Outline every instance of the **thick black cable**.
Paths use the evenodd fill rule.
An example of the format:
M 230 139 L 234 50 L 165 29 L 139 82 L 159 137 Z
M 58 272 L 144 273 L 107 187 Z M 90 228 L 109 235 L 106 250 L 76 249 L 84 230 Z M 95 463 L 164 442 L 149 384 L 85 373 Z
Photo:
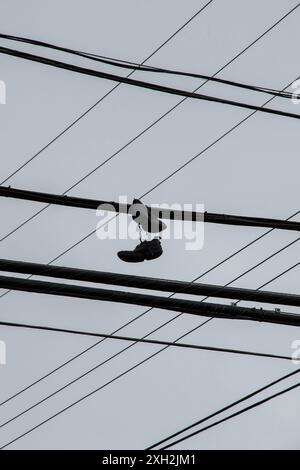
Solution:
M 24 52 L 0 46 L 0 53 L 14 57 L 20 58 L 34 62 L 85 75 L 117 82 L 141 88 L 187 98 L 195 99 L 227 105 L 231 106 L 265 113 L 289 118 L 300 119 L 300 115 L 282 110 L 262 107 L 248 103 L 231 100 L 208 95 L 201 94 L 177 88 L 166 86 L 126 77 L 75 65 Z
M 51 49 L 57 51 L 65 52 L 73 55 L 82 57 L 100 63 L 117 67 L 138 71 L 180 76 L 206 80 L 235 87 L 268 94 L 278 97 L 292 99 L 295 94 L 291 92 L 284 92 L 266 87 L 251 85 L 239 82 L 217 78 L 202 74 L 181 71 L 152 66 L 142 65 L 132 62 L 117 59 L 101 55 L 93 54 L 56 45 L 48 42 L 36 40 L 34 39 L 0 33 L 0 38 L 42 47 Z M 294 9 L 298 8 L 298 4 Z
M 195 422 L 190 425 L 183 428 L 176 432 L 161 440 L 156 442 L 147 448 L 146 450 L 152 450 L 157 447 L 187 431 L 209 420 L 214 417 L 218 416 L 220 414 L 257 395 L 262 392 L 295 375 L 300 373 L 300 369 L 297 370 L 282 376 L 275 380 L 262 387 L 261 387 L 224 407 Z
M 180 298 L 172 298 L 163 296 L 144 294 L 108 289 L 89 287 L 78 285 L 58 283 L 42 281 L 38 281 L 14 277 L 0 276 L 0 288 L 41 294 L 111 302 L 133 305 L 152 307 L 199 316 L 210 316 L 215 318 L 257 321 L 285 325 L 296 326 L 300 326 L 300 315 L 293 313 L 281 311 L 280 316 L 276 311 L 259 308 L 250 307 L 241 307 L 233 305 L 211 303 L 200 301 L 189 300 Z
M 196 221 L 210 223 L 239 226 L 252 227 L 268 227 L 285 230 L 300 231 L 300 222 L 289 221 L 270 218 L 216 213 L 178 210 L 146 206 L 150 215 L 162 219 L 186 221 Z M 68 207 L 96 210 L 100 207 L 105 205 L 108 211 L 130 214 L 131 205 L 118 203 L 114 201 L 108 201 L 69 196 L 50 193 L 39 192 L 30 190 L 24 190 L 0 185 L 0 197 L 5 197 L 54 205 L 58 205 Z
M 193 283 L 182 281 L 124 274 L 77 268 L 20 261 L 5 259 L 0 259 L 0 271 L 21 274 L 29 274 L 33 276 L 43 276 L 57 279 L 64 279 L 101 284 L 141 289 L 145 289 L 154 291 L 182 293 L 190 295 L 216 297 L 245 300 L 249 300 L 262 303 L 270 303 L 300 307 L 300 295 L 278 292 L 266 291 L 262 291 L 258 289 L 249 289 L 208 284 L 198 283 Z M 283 251 L 286 247 L 279 251 Z

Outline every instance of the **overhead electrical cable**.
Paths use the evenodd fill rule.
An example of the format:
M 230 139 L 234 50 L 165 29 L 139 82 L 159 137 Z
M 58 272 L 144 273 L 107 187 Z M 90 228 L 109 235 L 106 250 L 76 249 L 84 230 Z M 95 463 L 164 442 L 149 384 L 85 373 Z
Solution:
M 189 430 L 194 428 L 213 418 L 236 406 L 266 390 L 276 385 L 281 382 L 294 376 L 300 373 L 300 369 L 298 369 L 284 375 L 262 387 L 255 390 L 254 391 L 231 403 L 201 419 L 198 420 L 190 425 L 185 427 L 163 439 L 149 446 L 146 450 L 151 450 L 184 433 Z M 213 424 L 214 427 L 217 424 Z M 199 431 L 202 432 L 202 430 Z
M 41 331 L 54 332 L 68 334 L 72 334 L 81 336 L 98 337 L 122 341 L 140 343 L 154 345 L 166 345 L 172 347 L 178 348 L 209 351 L 243 355 L 268 358 L 287 360 L 291 361 L 293 358 L 290 356 L 266 353 L 261 352 L 219 347 L 202 345 L 187 343 L 176 343 L 164 340 L 140 338 L 130 336 L 114 335 L 103 333 L 92 332 L 63 328 L 53 327 L 42 325 L 0 321 L 0 326 L 21 328 Z
M 177 70 L 173 70 L 159 67 L 138 64 L 133 62 L 116 59 L 110 57 L 94 54 L 59 46 L 43 41 L 36 40 L 34 39 L 0 33 L 0 38 L 13 41 L 34 45 L 59 51 L 82 57 L 104 64 L 136 71 L 180 76 L 201 79 L 218 83 L 262 93 L 270 94 L 277 97 L 281 97 L 291 99 L 294 97 L 294 93 L 282 91 L 271 88 L 247 84 L 230 80 L 222 79 L 207 75 Z
M 92 283 L 114 285 L 125 287 L 158 291 L 182 293 L 197 296 L 201 296 L 206 295 L 212 297 L 216 297 L 245 300 L 249 300 L 257 302 L 279 304 L 300 307 L 300 295 L 276 292 L 265 291 L 241 288 L 227 287 L 217 285 L 194 283 L 182 281 L 131 275 L 76 268 L 28 262 L 24 262 L 5 259 L 0 259 L 0 271 L 27 274 L 80 281 Z
M 300 231 L 300 222 L 258 217 L 252 217 L 240 215 L 223 214 L 204 212 L 189 211 L 146 206 L 150 215 L 162 219 L 185 221 L 195 221 L 220 224 L 240 226 L 259 227 L 268 227 L 287 230 Z M 68 207 L 73 207 L 96 210 L 102 207 L 106 210 L 117 213 L 130 214 L 132 205 L 119 203 L 112 201 L 108 201 L 67 196 L 68 195 L 62 195 L 32 191 L 0 186 L 0 197 L 6 197 L 55 205 L 60 205 Z
M 169 444 L 163 446 L 160 450 L 164 450 L 169 448 L 194 436 L 202 432 L 212 428 L 233 418 L 241 415 L 259 406 L 287 393 L 294 390 L 300 386 L 300 382 L 295 384 L 267 397 L 256 402 L 242 409 L 211 424 L 206 426 L 199 430 L 193 432 L 188 435 L 178 439 Z
M 32 280 L 14 277 L 0 276 L 0 288 L 43 294 L 62 296 L 94 300 L 98 300 L 144 306 L 187 313 L 199 316 L 212 316 L 216 318 L 245 320 L 260 321 L 285 325 L 300 326 L 300 315 L 281 311 L 280 314 L 275 311 L 258 308 L 239 307 L 230 305 L 217 304 L 190 300 L 150 295 L 88 287 L 83 286 Z
M 21 58 L 27 60 L 61 69 L 68 70 L 77 73 L 113 81 L 141 88 L 183 97 L 207 101 L 256 111 L 275 115 L 297 119 L 300 119 L 300 114 L 293 113 L 282 110 L 262 107 L 257 105 L 253 105 L 249 103 L 241 102 L 213 96 L 201 94 L 177 88 L 157 84 L 130 78 L 125 76 L 117 75 L 89 68 L 83 67 L 28 53 L 21 51 L 0 46 L 0 53 L 15 57 Z

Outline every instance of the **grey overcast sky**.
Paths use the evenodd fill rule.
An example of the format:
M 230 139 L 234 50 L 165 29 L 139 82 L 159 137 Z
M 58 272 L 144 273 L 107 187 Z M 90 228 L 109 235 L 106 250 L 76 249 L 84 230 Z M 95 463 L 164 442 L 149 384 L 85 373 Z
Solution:
M 141 449 L 293 370 L 296 366 L 287 361 L 170 348 L 7 447 L 13 449 Z M 285 218 L 299 210 L 299 121 L 279 116 L 257 113 L 144 198 L 145 203 L 204 204 L 207 211 Z M 29 37 L 120 59 L 141 62 L 199 10 L 205 1 L 147 0 L 50 0 L 0 0 L 0 32 Z M 7 104 L 0 106 L 1 134 L 1 156 L 0 179 L 4 180 L 111 89 L 115 83 L 0 55 L 0 78 L 7 84 Z M 81 120 L 6 183 L 20 188 L 61 194 L 182 100 L 178 97 L 121 85 Z M 130 199 L 144 193 L 251 113 L 247 110 L 195 100 L 186 100 L 153 127 L 71 191 L 70 195 L 113 200 L 124 194 Z M 147 64 L 213 75 L 298 3 L 293 0 L 214 0 L 209 6 L 149 60 Z M 118 250 L 134 247 L 132 240 L 99 240 L 93 234 L 55 262 L 61 265 L 191 281 L 267 230 L 206 225 L 204 248 L 198 251 L 186 251 L 184 240 L 164 241 L 164 255 L 158 260 L 137 265 L 124 264 L 115 256 Z M 297 390 L 178 445 L 176 449 L 299 449 L 299 394 Z M 11 292 L 0 299 L 1 320 L 31 323 L 109 333 L 142 313 L 146 309 L 134 306 L 16 292 Z M 0 366 L 1 402 L 97 341 L 91 338 L 55 333 L 0 327 L 0 338 L 7 344 L 7 366 Z M 300 7 L 221 72 L 220 77 L 281 90 L 299 76 Z M 52 206 L 0 243 L 0 258 L 48 263 L 93 230 L 99 220 L 93 211 Z M 158 346 L 138 344 L 0 430 L 1 447 L 91 391 L 99 387 L 158 350 Z M 247 349 L 290 355 L 292 342 L 300 338 L 300 331 L 294 327 L 215 319 L 187 337 L 186 341 L 215 346 Z M 1 424 L 125 347 L 127 343 L 107 340 L 40 383 L 1 407 Z M 299 236 L 294 232 L 275 231 L 201 278 L 203 282 L 225 285 Z M 230 285 L 256 289 L 300 260 L 298 242 Z M 42 204 L 1 198 L 1 238 L 42 208 Z M 124 335 L 144 336 L 176 314 L 155 309 L 122 331 Z M 201 92 L 262 105 L 269 97 L 206 83 Z M 155 334 L 154 338 L 173 340 L 204 321 L 189 315 L 184 315 Z M 266 286 L 270 290 L 300 294 L 298 267 Z M 135 73 L 135 77 L 192 90 L 199 86 L 201 80 L 154 76 Z M 270 106 L 298 113 L 300 109 L 289 101 L 275 99 Z M 85 65 L 87 61 L 40 49 L 37 53 Z M 19 44 L 9 46 L 32 52 L 35 48 Z M 286 382 L 286 386 L 296 383 L 295 379 Z M 298 308 L 285 308 L 297 313 Z

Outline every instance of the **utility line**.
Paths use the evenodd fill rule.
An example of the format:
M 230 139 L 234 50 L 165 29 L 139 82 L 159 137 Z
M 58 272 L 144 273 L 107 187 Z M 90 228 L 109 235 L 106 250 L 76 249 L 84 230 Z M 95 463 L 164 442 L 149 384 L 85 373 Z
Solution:
M 161 309 L 187 313 L 199 316 L 212 316 L 216 318 L 247 320 L 264 322 L 295 326 L 300 326 L 300 315 L 287 312 L 278 312 L 271 310 L 235 306 L 195 301 L 190 300 L 142 294 L 81 286 L 41 281 L 35 281 L 13 277 L 0 276 L 0 288 L 43 294 L 71 297 L 93 300 L 106 301 L 151 307 L 155 307 Z
M 0 46 L 0 53 L 47 65 L 81 74 L 118 82 L 141 88 L 173 95 L 178 96 L 233 106 L 237 107 L 275 115 L 297 119 L 300 119 L 300 115 L 282 110 L 270 108 L 266 108 L 248 103 L 231 100 L 208 95 L 201 94 L 177 88 L 161 85 L 154 83 L 147 82 L 109 73 L 75 65 L 20 51 L 13 49 L 7 48 Z
M 300 369 L 296 370 L 292 372 L 282 376 L 277 379 L 258 389 L 229 404 L 224 407 L 197 421 L 190 425 L 185 427 L 169 436 L 149 446 L 146 450 L 153 450 L 154 448 L 159 446 L 187 431 L 211 419 L 228 410 L 249 399 L 287 379 L 296 375 L 300 373 Z
M 282 220 L 258 217 L 253 217 L 237 215 L 212 213 L 180 210 L 170 208 L 161 208 L 146 206 L 148 210 L 149 215 L 162 219 L 185 221 L 195 221 L 228 225 L 256 227 L 268 227 L 287 230 L 300 231 L 300 222 Z M 110 211 L 116 213 L 130 214 L 133 206 L 130 204 L 108 201 L 84 198 L 25 190 L 8 187 L 0 186 L 0 197 L 6 197 L 55 205 L 60 205 L 68 207 L 72 207 L 96 210 L 103 206 L 103 210 Z
M 217 78 L 202 74 L 181 71 L 146 65 L 142 65 L 132 62 L 117 59 L 105 56 L 94 54 L 59 46 L 43 41 L 0 33 L 0 38 L 23 43 L 51 49 L 54 50 L 64 52 L 77 56 L 83 57 L 96 62 L 116 67 L 128 69 L 141 72 L 147 72 L 179 76 L 201 79 L 240 88 L 263 93 L 270 94 L 274 96 L 292 99 L 295 93 L 281 91 L 266 87 L 251 85 L 239 82 Z M 298 7 L 296 6 L 294 10 Z
M 44 276 L 52 278 L 60 278 L 86 282 L 114 285 L 126 287 L 158 291 L 182 293 L 191 295 L 216 297 L 245 300 L 249 300 L 257 302 L 279 304 L 300 307 L 300 295 L 249 289 L 207 284 L 193 283 L 182 281 L 115 273 L 67 267 L 28 262 L 24 262 L 5 259 L 0 259 L 0 271 L 27 274 L 34 276 Z
M 300 386 L 300 382 L 272 395 L 246 407 L 209 425 L 205 426 L 205 427 L 190 434 L 186 436 L 176 440 L 170 444 L 163 446 L 160 450 L 167 449 L 200 433 L 218 425 L 251 410 L 280 396 L 299 387 Z
M 236 349 L 201 345 L 188 343 L 176 343 L 164 340 L 140 338 L 128 336 L 105 334 L 106 333 L 89 332 L 85 331 L 39 325 L 26 324 L 22 323 L 0 321 L 0 326 L 9 327 L 14 327 L 42 331 L 63 333 L 83 336 L 98 337 L 116 340 L 123 341 L 156 345 L 161 345 L 179 348 L 198 350 L 246 355 L 252 356 L 287 360 L 291 361 L 293 359 L 291 356 L 281 355 Z

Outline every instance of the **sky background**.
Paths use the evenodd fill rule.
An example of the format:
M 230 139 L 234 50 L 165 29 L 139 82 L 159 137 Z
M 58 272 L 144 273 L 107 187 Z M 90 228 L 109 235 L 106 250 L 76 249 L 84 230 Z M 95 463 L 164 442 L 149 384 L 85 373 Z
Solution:
M 68 195 L 113 200 L 124 194 L 130 199 L 142 195 L 250 114 L 249 110 L 189 99 L 180 104 L 181 98 L 122 84 L 67 132 L 5 183 L 18 188 L 57 193 L 63 193 L 113 154 L 112 159 L 71 190 Z M 13 449 L 142 449 L 296 368 L 288 361 L 170 348 L 9 446 Z M 299 121 L 284 117 L 257 113 L 145 197 L 144 203 L 204 204 L 206 211 L 286 219 L 299 210 Z M 141 63 L 207 2 L 170 0 L 87 1 L 67 0 L 37 1 L 1 0 L 0 32 L 33 38 L 76 49 Z M 116 85 L 115 83 L 0 55 L 0 78 L 7 84 L 7 105 L 0 105 L 1 153 L 0 180 L 4 180 Z M 214 1 L 146 63 L 150 65 L 213 75 L 296 5 L 296 0 Z M 199 251 L 186 251 L 184 240 L 163 241 L 164 254 L 159 260 L 130 266 L 117 258 L 117 251 L 134 247 L 131 240 L 98 240 L 94 234 L 56 260 L 57 265 L 191 281 L 267 230 L 206 224 L 204 248 Z M 1 198 L 0 258 L 48 263 L 95 229 L 99 219 L 93 211 L 52 205 L 7 238 L 9 233 L 45 206 L 38 203 Z M 282 397 L 177 445 L 175 449 L 299 449 L 299 393 L 297 389 Z M 142 307 L 17 292 L 11 292 L 0 299 L 1 320 L 110 333 L 146 310 Z M 7 343 L 7 366 L 0 366 L 1 402 L 96 342 L 96 339 L 57 333 L 0 327 L 0 339 Z M 222 71 L 219 77 L 277 89 L 286 87 L 299 77 L 299 8 Z M 139 343 L 39 406 L 0 429 L 0 447 L 91 391 L 99 387 L 161 348 Z M 185 339 L 192 343 L 291 355 L 291 342 L 300 338 L 299 329 L 293 327 L 251 322 L 214 319 Z M 108 339 L 59 371 L 1 407 L 1 424 L 125 347 L 129 344 Z M 201 278 L 200 282 L 225 285 L 298 237 L 297 233 L 277 230 Z M 234 282 L 232 286 L 256 289 L 299 261 L 299 242 Z M 141 337 L 177 315 L 173 312 L 154 309 L 119 333 Z M 261 105 L 270 97 L 214 84 L 205 84 L 200 92 Z M 183 314 L 151 337 L 172 341 L 206 319 Z M 79 58 L 1 40 L 0 44 L 103 70 L 112 70 Z M 157 77 L 136 72 L 132 77 L 192 90 L 201 84 L 200 80 L 178 77 Z M 300 294 L 298 267 L 265 287 L 269 290 Z M 288 100 L 275 99 L 270 106 L 297 113 L 300 109 Z M 123 150 L 119 150 L 178 103 L 176 108 Z M 297 382 L 296 377 L 260 396 L 261 398 Z M 281 309 L 298 313 L 299 308 L 287 307 Z M 252 302 L 241 302 L 245 306 L 254 306 Z

